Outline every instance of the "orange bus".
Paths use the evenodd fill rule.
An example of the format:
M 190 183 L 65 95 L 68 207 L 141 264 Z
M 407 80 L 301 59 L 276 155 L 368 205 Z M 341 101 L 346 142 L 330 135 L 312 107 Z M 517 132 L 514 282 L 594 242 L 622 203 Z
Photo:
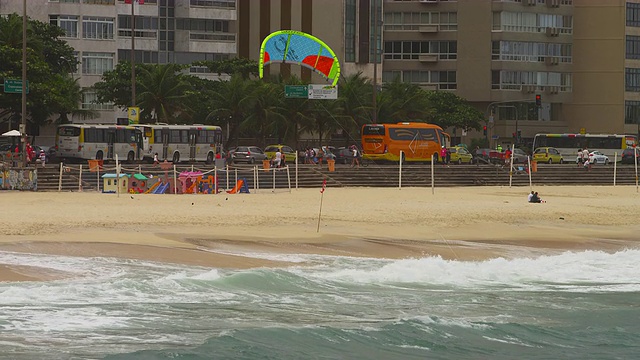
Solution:
M 417 122 L 400 122 L 396 124 L 367 124 L 363 126 L 361 143 L 363 152 L 362 156 L 364 160 L 381 161 L 391 161 L 396 162 L 400 160 L 400 151 L 403 152 L 404 161 L 412 162 L 420 162 L 431 161 L 431 157 L 435 154 L 437 160 L 442 145 L 448 147 L 450 142 L 450 136 L 439 126 L 432 124 Z

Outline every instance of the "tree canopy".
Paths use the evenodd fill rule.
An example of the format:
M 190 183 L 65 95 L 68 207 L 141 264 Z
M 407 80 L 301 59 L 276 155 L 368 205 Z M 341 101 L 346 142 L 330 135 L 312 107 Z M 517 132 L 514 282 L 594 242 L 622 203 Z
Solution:
M 78 63 L 74 55 L 74 49 L 63 40 L 59 39 L 64 33 L 59 27 L 34 20 L 29 20 L 27 30 L 27 78 L 29 86 L 29 92 L 27 98 L 27 116 L 30 129 L 44 124 L 51 118 L 65 119 L 69 113 L 79 112 L 78 107 L 82 99 L 82 91 L 76 80 L 70 75 L 76 68 Z M 6 17 L 0 17 L 0 76 L 3 80 L 10 79 L 22 80 L 22 17 L 16 14 L 12 14 Z M 17 123 L 21 116 L 21 94 L 0 92 L 0 122 L 12 122 Z

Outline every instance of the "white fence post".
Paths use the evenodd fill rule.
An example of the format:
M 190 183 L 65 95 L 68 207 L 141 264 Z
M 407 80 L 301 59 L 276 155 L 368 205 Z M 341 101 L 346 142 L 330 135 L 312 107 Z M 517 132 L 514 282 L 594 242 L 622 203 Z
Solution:
M 399 190 L 401 190 L 402 186 L 402 173 L 403 155 L 404 153 L 401 149 L 400 153 L 399 166 Z

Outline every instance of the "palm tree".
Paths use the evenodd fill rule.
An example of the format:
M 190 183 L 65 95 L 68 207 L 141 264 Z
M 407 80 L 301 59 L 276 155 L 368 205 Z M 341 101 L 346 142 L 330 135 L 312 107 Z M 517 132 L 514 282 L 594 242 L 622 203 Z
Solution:
M 283 124 L 287 119 L 285 115 L 283 87 L 277 84 L 266 82 L 258 82 L 258 85 L 253 95 L 252 101 L 252 105 L 245 119 L 241 124 L 242 129 L 257 136 L 259 146 L 264 146 L 268 134 L 272 131 L 276 131 L 277 124 Z
M 206 118 L 210 118 L 227 119 L 229 128 L 229 135 L 226 141 L 227 146 L 237 140 L 239 134 L 240 126 L 253 103 L 254 91 L 258 84 L 256 81 L 246 79 L 240 74 L 234 74 L 230 80 L 221 81 L 217 82 L 217 91 L 212 92 L 211 105 L 213 110 Z
M 359 72 L 353 75 L 343 77 L 339 87 L 338 101 L 339 105 L 336 109 L 340 111 L 339 113 L 345 127 L 351 137 L 355 136 L 359 133 L 361 126 L 371 121 L 372 97 L 372 83 Z
M 183 66 L 169 63 L 171 64 L 156 65 L 150 69 L 144 68 L 140 68 L 139 83 L 141 91 L 138 95 L 137 104 L 146 112 L 153 114 L 153 120 L 169 123 L 171 118 L 180 112 L 187 110 L 184 105 L 184 100 L 188 97 L 187 92 L 190 88 L 190 84 L 185 80 L 180 72 Z
M 415 120 L 423 120 L 431 114 L 431 106 L 428 98 L 428 94 L 416 84 L 404 83 L 397 79 L 394 81 L 383 85 L 383 90 L 378 96 L 377 100 L 378 106 L 378 119 L 383 119 L 383 122 L 393 122 Z

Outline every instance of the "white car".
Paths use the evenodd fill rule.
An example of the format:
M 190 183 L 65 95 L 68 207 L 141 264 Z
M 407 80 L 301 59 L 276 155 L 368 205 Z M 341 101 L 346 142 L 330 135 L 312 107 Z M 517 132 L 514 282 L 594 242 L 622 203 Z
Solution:
M 589 153 L 589 159 L 590 163 L 595 164 L 603 164 L 607 165 L 609 162 L 609 157 L 600 152 L 596 150 Z

